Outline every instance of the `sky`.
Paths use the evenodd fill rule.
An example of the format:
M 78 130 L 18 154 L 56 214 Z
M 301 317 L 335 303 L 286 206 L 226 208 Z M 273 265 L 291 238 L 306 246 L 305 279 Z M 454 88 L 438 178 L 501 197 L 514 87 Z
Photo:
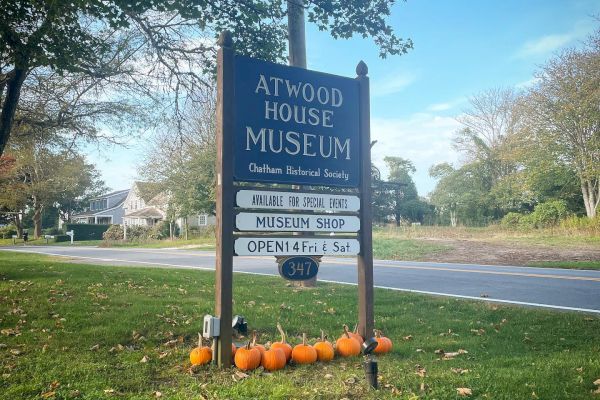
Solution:
M 451 147 L 451 139 L 460 126 L 456 119 L 469 105 L 469 97 L 487 89 L 498 87 L 515 87 L 521 90 L 531 84 L 534 72 L 556 52 L 564 48 L 578 45 L 600 24 L 593 16 L 600 16 L 600 0 L 530 0 L 476 1 L 409 0 L 395 5 L 388 20 L 398 36 L 413 39 L 414 49 L 403 55 L 380 59 L 378 49 L 371 39 L 336 40 L 307 23 L 306 48 L 309 69 L 350 77 L 354 77 L 356 64 L 362 59 L 368 64 L 371 87 L 371 137 L 378 142 L 373 148 L 372 159 L 384 177 L 388 174 L 383 161 L 384 156 L 397 156 L 409 159 L 415 164 L 416 172 L 413 177 L 420 195 L 425 196 L 435 188 L 435 181 L 427 175 L 429 167 L 440 162 L 460 163 L 460 158 Z M 142 140 L 129 141 L 127 148 L 108 146 L 88 149 L 88 158 L 100 171 L 107 186 L 115 190 L 129 188 L 137 175 L 137 166 L 147 149 Z

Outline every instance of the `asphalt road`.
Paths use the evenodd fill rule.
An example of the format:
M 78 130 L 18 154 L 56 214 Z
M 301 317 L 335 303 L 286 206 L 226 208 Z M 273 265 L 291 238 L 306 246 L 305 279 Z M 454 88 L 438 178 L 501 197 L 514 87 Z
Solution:
M 377 287 L 395 290 L 472 299 L 486 301 L 596 313 L 600 313 L 600 271 L 575 270 L 505 266 L 419 262 L 409 262 L 374 260 L 374 280 Z M 151 249 L 44 246 L 19 246 L 1 249 L 68 257 L 76 262 L 111 265 L 159 267 L 214 270 L 215 257 L 213 252 L 175 249 Z M 324 257 L 318 276 L 319 280 L 356 285 L 357 279 L 355 258 L 338 258 Z M 234 257 L 234 268 L 236 272 L 264 275 L 279 275 L 273 257 Z

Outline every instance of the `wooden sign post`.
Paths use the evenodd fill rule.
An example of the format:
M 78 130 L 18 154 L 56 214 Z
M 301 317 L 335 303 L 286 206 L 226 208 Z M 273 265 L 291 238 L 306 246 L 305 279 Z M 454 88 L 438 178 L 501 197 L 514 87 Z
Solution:
M 352 79 L 266 62 L 234 54 L 230 33 L 224 32 L 220 35 L 217 62 L 217 138 L 216 271 L 215 312 L 220 321 L 220 332 L 216 345 L 216 363 L 223 368 L 231 366 L 232 324 L 232 272 L 234 255 L 272 255 L 280 259 L 280 273 L 287 279 L 296 279 L 317 274 L 320 256 L 358 256 L 358 332 L 364 337 L 371 337 L 374 323 L 373 306 L 373 286 L 369 82 L 366 65 L 361 61 L 356 68 L 357 78 Z M 303 190 L 281 190 L 264 184 L 300 185 Z M 236 185 L 241 182 L 263 184 L 260 186 Z M 313 185 L 326 190 L 312 190 Z M 306 231 L 301 237 L 293 234 Z M 341 191 L 329 187 L 346 189 Z

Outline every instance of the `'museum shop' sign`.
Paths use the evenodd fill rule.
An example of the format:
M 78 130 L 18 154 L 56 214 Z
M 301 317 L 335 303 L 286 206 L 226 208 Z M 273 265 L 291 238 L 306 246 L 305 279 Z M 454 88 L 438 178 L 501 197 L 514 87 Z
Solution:
M 234 178 L 240 181 L 266 182 L 330 186 L 355 187 L 359 185 L 359 88 L 356 80 L 266 62 L 241 56 L 235 56 L 235 81 Z

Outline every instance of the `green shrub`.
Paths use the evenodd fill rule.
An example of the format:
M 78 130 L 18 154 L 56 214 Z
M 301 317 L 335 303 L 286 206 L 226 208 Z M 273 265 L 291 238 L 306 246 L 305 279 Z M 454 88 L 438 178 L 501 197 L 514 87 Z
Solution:
M 69 242 L 70 240 L 70 236 L 68 235 L 55 235 L 55 237 L 54 241 L 57 242 Z
M 554 200 L 536 205 L 533 212 L 530 215 L 536 228 L 541 228 L 557 226 L 561 221 L 569 215 L 569 213 L 566 202 L 562 200 Z
M 11 224 L 5 226 L 0 228 L 0 237 L 4 239 L 11 239 L 13 235 L 17 235 L 17 231 L 15 226 Z
M 66 231 L 74 230 L 74 241 L 95 240 L 101 240 L 104 232 L 109 229 L 111 225 L 89 224 L 78 224 L 70 223 L 65 225 Z
M 124 233 L 123 228 L 119 225 L 111 225 L 103 234 L 103 240 L 123 240 L 124 238 Z
M 129 226 L 128 224 L 127 229 L 127 240 L 143 240 L 147 239 L 150 231 L 150 227 L 139 225 L 133 225 Z
M 169 236 L 169 223 L 165 221 L 161 221 L 151 227 L 148 234 L 148 238 L 153 239 L 159 239 L 157 240 L 168 238 Z
M 502 218 L 501 222 L 501 226 L 509 228 L 514 228 L 518 227 L 521 219 L 524 215 L 519 213 L 513 212 L 509 212 Z

